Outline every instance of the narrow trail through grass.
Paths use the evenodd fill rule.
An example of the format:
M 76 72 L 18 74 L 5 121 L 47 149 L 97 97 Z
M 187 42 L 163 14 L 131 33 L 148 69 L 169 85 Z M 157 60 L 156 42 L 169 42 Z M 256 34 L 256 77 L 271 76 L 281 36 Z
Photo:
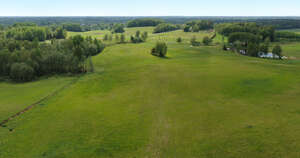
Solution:
M 50 98 L 55 96 L 56 95 L 60 92 L 67 88 L 78 81 L 80 77 L 76 77 L 74 80 L 69 83 L 68 83 L 62 87 L 56 90 L 52 93 L 44 97 L 28 106 L 24 109 L 21 111 L 20 111 L 6 119 L 0 122 L 0 129 L 1 127 L 5 128 L 7 127 L 6 124 L 10 121 L 21 115 L 35 107 L 37 105 L 48 99 L 50 99 Z M 14 129 L 8 129 L 11 131 Z

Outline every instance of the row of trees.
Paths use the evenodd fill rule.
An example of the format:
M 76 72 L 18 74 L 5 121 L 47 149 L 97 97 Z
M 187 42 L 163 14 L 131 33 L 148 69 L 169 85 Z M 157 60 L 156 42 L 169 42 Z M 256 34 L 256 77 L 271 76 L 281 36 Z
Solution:
M 152 26 L 156 26 L 162 23 L 164 23 L 164 21 L 158 19 L 144 18 L 140 18 L 142 19 L 137 19 L 130 21 L 127 23 L 127 27 L 143 27 Z
M 260 40 L 263 41 L 267 39 L 274 43 L 275 39 L 275 29 L 271 26 L 260 26 L 255 23 L 222 23 L 224 24 L 219 24 L 215 26 L 215 30 L 219 33 L 224 36 L 230 36 L 230 34 L 235 33 L 248 33 L 248 35 L 252 34 L 253 35 L 259 36 Z
M 148 37 L 148 32 L 140 32 L 138 29 L 135 34 L 135 35 L 130 36 L 130 42 L 133 43 L 141 43 L 146 41 Z M 105 34 L 103 40 L 106 41 L 111 41 L 115 40 L 118 43 L 126 43 L 126 37 L 123 33 L 121 34 L 115 34 L 113 37 L 113 34 Z
M 155 28 L 153 33 L 159 33 L 168 32 L 180 29 L 180 26 L 179 25 L 175 25 L 166 23 L 162 23 L 162 24 L 157 25 Z
M 92 30 L 87 26 L 83 25 L 82 25 L 78 23 L 64 23 L 66 24 L 62 24 L 63 29 L 68 30 L 66 31 L 79 32 L 83 32 Z
M 95 30 L 111 30 L 115 24 L 116 23 L 108 23 L 90 24 L 70 23 L 64 23 L 60 24 L 56 24 L 42 25 L 43 27 L 50 28 L 52 32 L 58 28 L 62 28 L 65 30 L 75 32 L 83 32 Z M 27 22 L 23 23 L 16 23 L 10 26 L 4 26 L 0 24 L 0 30 L 1 30 L 19 27 L 36 27 L 40 26 L 35 23 Z
M 134 43 L 141 43 L 146 41 L 148 37 L 148 32 L 143 32 L 141 35 L 141 33 L 138 29 L 138 32 L 137 30 L 135 36 L 131 36 L 130 39 L 131 42 Z
M 213 29 L 214 25 L 215 24 L 211 21 L 205 20 L 201 20 L 203 21 L 191 21 L 186 23 L 184 27 L 184 32 L 198 32 L 202 30 L 206 30 Z
M 65 30 L 61 27 L 57 28 L 54 30 L 48 27 L 29 26 L 18 26 L 18 25 L 15 27 L 13 27 L 5 31 L 6 38 L 10 39 L 19 40 L 26 40 L 31 41 L 35 40 L 42 41 L 53 39 L 62 39 L 66 38 L 67 34 L 66 30 Z
M 115 37 L 113 37 L 113 34 L 105 34 L 103 40 L 106 41 L 113 41 L 114 38 L 116 42 L 117 40 L 117 43 L 126 43 L 126 36 L 124 34 L 120 34 L 119 36 L 119 34 L 115 34 Z
M 294 33 L 296 32 L 284 31 L 277 31 L 275 34 L 275 36 L 278 41 L 282 40 L 287 41 L 300 41 L 300 34 Z
M 12 39 L 1 39 L 0 56 L 0 76 L 6 76 L 12 79 L 12 80 L 20 82 L 29 81 L 41 76 L 62 73 L 82 73 L 87 72 L 88 65 L 92 65 L 91 60 L 87 60 L 93 56 L 98 54 L 103 51 L 104 45 L 100 41 L 96 39 L 92 39 L 91 37 L 85 38 L 81 36 L 75 36 L 71 38 L 64 40 L 52 40 L 51 43 L 40 43 L 37 41 L 20 41 Z

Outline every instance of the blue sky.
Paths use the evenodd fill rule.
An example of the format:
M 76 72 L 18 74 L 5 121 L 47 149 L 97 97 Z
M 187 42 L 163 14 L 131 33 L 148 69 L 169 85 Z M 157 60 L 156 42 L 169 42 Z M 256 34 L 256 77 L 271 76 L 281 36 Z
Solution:
M 0 7 L 0 16 L 300 16 L 300 0 L 146 0 L 72 0 L 2 0 Z

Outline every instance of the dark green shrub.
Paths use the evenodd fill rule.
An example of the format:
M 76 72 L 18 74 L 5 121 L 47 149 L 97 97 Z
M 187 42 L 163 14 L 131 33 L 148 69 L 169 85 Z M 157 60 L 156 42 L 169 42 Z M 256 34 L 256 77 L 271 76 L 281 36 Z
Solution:
M 9 64 L 11 53 L 7 50 L 3 50 L 1 51 L 0 52 L 0 76 L 3 75 L 7 75 L 9 74 L 9 70 L 10 62 Z
M 190 42 L 191 42 L 191 45 L 194 46 L 200 46 L 202 44 L 200 42 L 196 40 L 196 37 L 193 37 Z
M 35 75 L 34 69 L 30 66 L 24 63 L 14 63 L 11 67 L 10 74 L 10 78 L 14 80 L 15 81 L 30 81 L 34 79 L 34 73 Z
M 143 41 L 146 41 L 148 37 L 148 32 L 143 32 L 141 37 Z
M 106 33 L 103 39 L 105 41 L 107 41 L 109 37 L 108 33 L 107 35 Z
M 137 31 L 136 32 L 135 36 L 131 36 L 130 39 L 132 43 L 140 43 L 145 42 L 148 37 L 148 33 L 146 32 L 144 32 L 141 36 L 141 32 L 139 30 Z
M 278 55 L 281 60 L 282 56 L 282 49 L 280 45 L 276 45 L 273 49 L 272 52 L 273 54 Z
M 124 25 L 122 24 L 115 24 L 112 29 L 112 32 L 115 33 L 124 33 L 125 32 L 124 27 Z
M 120 39 L 120 43 L 125 43 L 126 41 L 125 42 L 126 38 L 124 34 L 121 34 Z
M 211 38 L 210 38 L 207 36 L 206 35 L 203 39 L 203 43 L 204 45 L 208 45 L 212 42 Z
M 168 50 L 166 43 L 164 42 L 157 42 L 156 46 L 151 50 L 151 54 L 155 56 L 161 57 L 165 57 L 167 53 L 167 48 Z
M 180 37 L 178 37 L 176 41 L 179 43 L 183 42 L 182 41 L 182 38 Z
M 257 57 L 259 52 L 259 45 L 256 43 L 249 43 L 247 47 L 247 54 L 250 56 Z

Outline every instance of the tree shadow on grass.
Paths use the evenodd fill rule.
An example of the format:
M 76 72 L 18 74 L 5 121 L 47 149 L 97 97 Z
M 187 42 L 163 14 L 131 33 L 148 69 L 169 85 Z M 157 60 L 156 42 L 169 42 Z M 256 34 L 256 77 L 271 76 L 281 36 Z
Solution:
M 171 57 L 164 56 L 166 57 L 154 56 L 160 59 L 171 59 Z

